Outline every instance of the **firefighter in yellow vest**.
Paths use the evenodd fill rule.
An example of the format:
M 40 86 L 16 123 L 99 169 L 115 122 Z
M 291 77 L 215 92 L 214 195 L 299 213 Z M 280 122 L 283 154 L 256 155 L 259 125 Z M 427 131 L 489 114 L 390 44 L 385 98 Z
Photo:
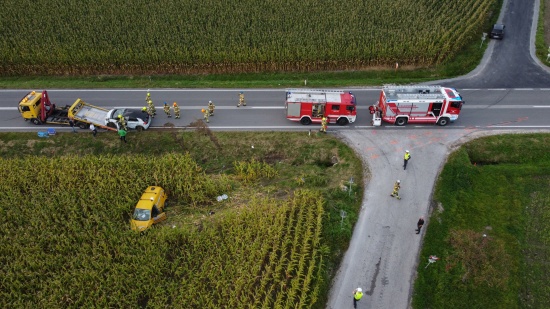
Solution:
M 357 302 L 360 301 L 363 296 L 363 292 L 361 288 L 359 287 L 353 291 L 353 295 L 354 299 L 353 302 L 354 308 L 357 308 Z
M 404 155 L 404 166 L 403 164 L 404 170 L 406 170 L 407 164 L 411 157 L 409 150 L 406 150 L 405 154 Z
M 202 109 L 201 112 L 202 112 L 204 116 L 204 119 L 208 124 L 209 120 L 209 111 L 206 109 Z
M 327 121 L 326 117 L 323 117 L 322 119 L 320 132 L 322 132 L 326 133 L 327 129 Z
M 168 102 L 164 102 L 164 110 L 168 118 L 171 118 L 170 106 L 166 103 Z
M 124 115 L 118 115 L 118 119 L 119 127 L 126 131 L 127 131 L 127 123 L 124 117 L 122 116 Z
M 214 112 L 215 106 L 212 101 L 209 101 L 208 106 L 209 116 L 214 116 Z
M 151 101 L 151 97 L 150 92 L 147 92 L 145 101 L 146 101 L 147 104 L 150 99 Z
M 147 102 L 149 108 L 152 113 L 152 117 L 154 117 L 156 114 L 156 109 L 154 105 L 152 100 L 150 98 Z
M 180 119 L 180 109 L 176 102 L 173 102 L 173 106 L 175 117 L 176 119 Z
M 394 187 L 393 191 L 391 195 L 392 197 L 396 197 L 399 201 L 401 198 L 399 195 L 400 185 L 400 180 L 397 180 L 394 185 Z
M 244 93 L 241 91 L 239 94 L 239 101 L 237 107 L 240 107 L 241 105 L 246 106 L 245 98 L 244 97 Z

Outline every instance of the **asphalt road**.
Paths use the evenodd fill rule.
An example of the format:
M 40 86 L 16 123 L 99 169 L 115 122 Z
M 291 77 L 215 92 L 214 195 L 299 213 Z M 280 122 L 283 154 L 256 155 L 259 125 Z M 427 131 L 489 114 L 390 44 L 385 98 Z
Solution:
M 457 122 L 443 128 L 432 125 L 409 125 L 402 128 L 387 124 L 375 129 L 369 124 L 372 118 L 367 108 L 378 100 L 380 89 L 349 89 L 356 94 L 358 102 L 358 115 L 356 123 L 346 126 L 330 125 L 331 130 L 355 130 L 359 129 L 376 130 L 399 130 L 431 128 L 435 130 L 458 128 L 482 128 L 489 129 L 516 128 L 550 128 L 550 88 L 524 89 L 462 89 L 461 93 L 467 102 Z M 316 125 L 306 126 L 287 120 L 284 115 L 284 107 L 285 89 L 263 90 L 262 89 L 246 90 L 245 94 L 248 105 L 244 107 L 237 107 L 238 91 L 220 89 L 198 90 L 181 90 L 155 89 L 150 91 L 157 108 L 160 109 L 164 101 L 170 103 L 177 101 L 182 110 L 182 119 L 167 118 L 161 110 L 157 111 L 157 115 L 152 123 L 152 127 L 185 127 L 202 116 L 200 109 L 205 108 L 209 99 L 216 103 L 216 113 L 210 120 L 210 127 L 215 130 L 302 130 L 317 129 Z M 48 90 L 50 99 L 59 106 L 70 105 L 79 97 L 91 104 L 108 108 L 121 107 L 132 107 L 139 108 L 145 105 L 146 88 L 141 90 Z M 0 131 L 37 131 L 44 128 L 22 120 L 16 106 L 17 103 L 29 90 L 0 90 Z
M 416 221 L 421 214 L 428 218 L 433 184 L 447 155 L 457 143 L 476 136 L 506 132 L 523 132 L 527 130 L 550 131 L 550 73 L 533 59 L 530 43 L 533 39 L 533 15 L 537 15 L 535 0 L 508 0 L 500 18 L 506 25 L 506 37 L 501 41 L 491 41 L 481 65 L 471 73 L 461 78 L 432 82 L 458 88 L 466 101 L 459 119 L 446 127 L 430 125 L 410 125 L 401 127 L 385 124 L 381 127 L 371 127 L 368 106 L 377 102 L 379 89 L 349 89 L 356 94 L 358 102 L 358 119 L 356 123 L 342 127 L 334 125 L 329 126 L 329 134 L 337 134 L 354 147 L 370 168 L 370 180 L 366 182 L 365 197 L 349 248 L 333 283 L 328 308 L 352 308 L 352 290 L 360 286 L 367 292 L 357 308 L 408 308 L 418 263 L 427 263 L 427 257 L 417 257 L 423 236 L 414 233 Z M 151 95 L 157 107 L 161 108 L 162 102 L 178 102 L 182 110 L 182 120 L 168 119 L 160 109 L 152 124 L 152 128 L 185 127 L 202 116 L 200 111 L 211 99 L 216 105 L 216 115 L 210 118 L 210 127 L 214 130 L 317 130 L 318 126 L 304 126 L 287 120 L 284 116 L 284 89 L 245 89 L 248 106 L 237 108 L 238 91 L 223 89 L 180 90 L 176 89 L 151 89 Z M 58 105 L 72 104 L 79 97 L 92 104 L 105 107 L 144 107 L 146 90 L 124 90 L 49 90 L 51 100 Z M 44 128 L 22 120 L 15 105 L 28 91 L 41 89 L 23 90 L 0 90 L 0 131 L 37 131 Z M 398 178 L 402 183 L 402 200 L 398 201 L 389 196 L 393 184 Z M 405 149 L 411 150 L 412 158 L 406 171 L 402 170 L 402 157 Z M 71 128 L 58 128 L 65 131 Z

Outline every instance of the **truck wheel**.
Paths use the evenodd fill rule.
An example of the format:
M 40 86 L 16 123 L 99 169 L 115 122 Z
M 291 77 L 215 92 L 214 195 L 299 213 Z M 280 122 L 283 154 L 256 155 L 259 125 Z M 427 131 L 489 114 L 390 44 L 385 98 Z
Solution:
M 445 117 L 441 118 L 440 118 L 438 122 L 439 125 L 442 126 L 446 126 L 449 122 L 449 118 Z
M 144 127 L 140 126 L 136 126 L 136 128 L 135 129 L 140 132 L 144 130 Z
M 341 117 L 343 118 L 339 118 L 337 121 L 337 124 L 341 126 L 343 126 L 349 123 L 348 119 L 345 117 Z
M 81 129 L 87 129 L 89 127 L 87 123 L 81 122 L 78 124 L 78 127 Z
M 34 118 L 30 120 L 32 121 L 31 122 L 36 125 L 39 125 L 43 123 L 39 120 L 40 119 Z
M 395 122 L 395 125 L 400 126 L 405 126 L 403 125 L 407 124 L 407 118 L 405 117 L 398 117 Z
M 303 125 L 310 125 L 312 122 L 310 118 L 309 117 L 305 117 L 301 119 L 300 122 Z

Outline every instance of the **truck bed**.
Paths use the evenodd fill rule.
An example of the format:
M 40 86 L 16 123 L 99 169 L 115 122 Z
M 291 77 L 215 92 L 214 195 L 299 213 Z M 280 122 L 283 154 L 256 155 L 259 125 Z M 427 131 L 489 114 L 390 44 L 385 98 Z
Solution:
M 105 120 L 107 116 L 107 111 L 91 106 L 87 105 L 83 105 L 80 109 L 74 116 L 75 119 L 95 124 L 104 125 L 105 125 Z

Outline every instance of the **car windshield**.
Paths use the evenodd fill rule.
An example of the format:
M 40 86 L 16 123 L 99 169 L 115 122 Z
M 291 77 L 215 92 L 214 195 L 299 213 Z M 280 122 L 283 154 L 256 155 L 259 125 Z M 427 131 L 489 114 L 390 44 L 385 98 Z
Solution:
M 118 119 L 119 114 L 120 115 L 123 115 L 125 110 L 123 109 L 117 109 L 113 110 L 113 111 L 111 115 L 111 119 Z
M 133 215 L 133 219 L 137 221 L 147 221 L 151 219 L 151 210 L 141 209 L 136 208 Z

